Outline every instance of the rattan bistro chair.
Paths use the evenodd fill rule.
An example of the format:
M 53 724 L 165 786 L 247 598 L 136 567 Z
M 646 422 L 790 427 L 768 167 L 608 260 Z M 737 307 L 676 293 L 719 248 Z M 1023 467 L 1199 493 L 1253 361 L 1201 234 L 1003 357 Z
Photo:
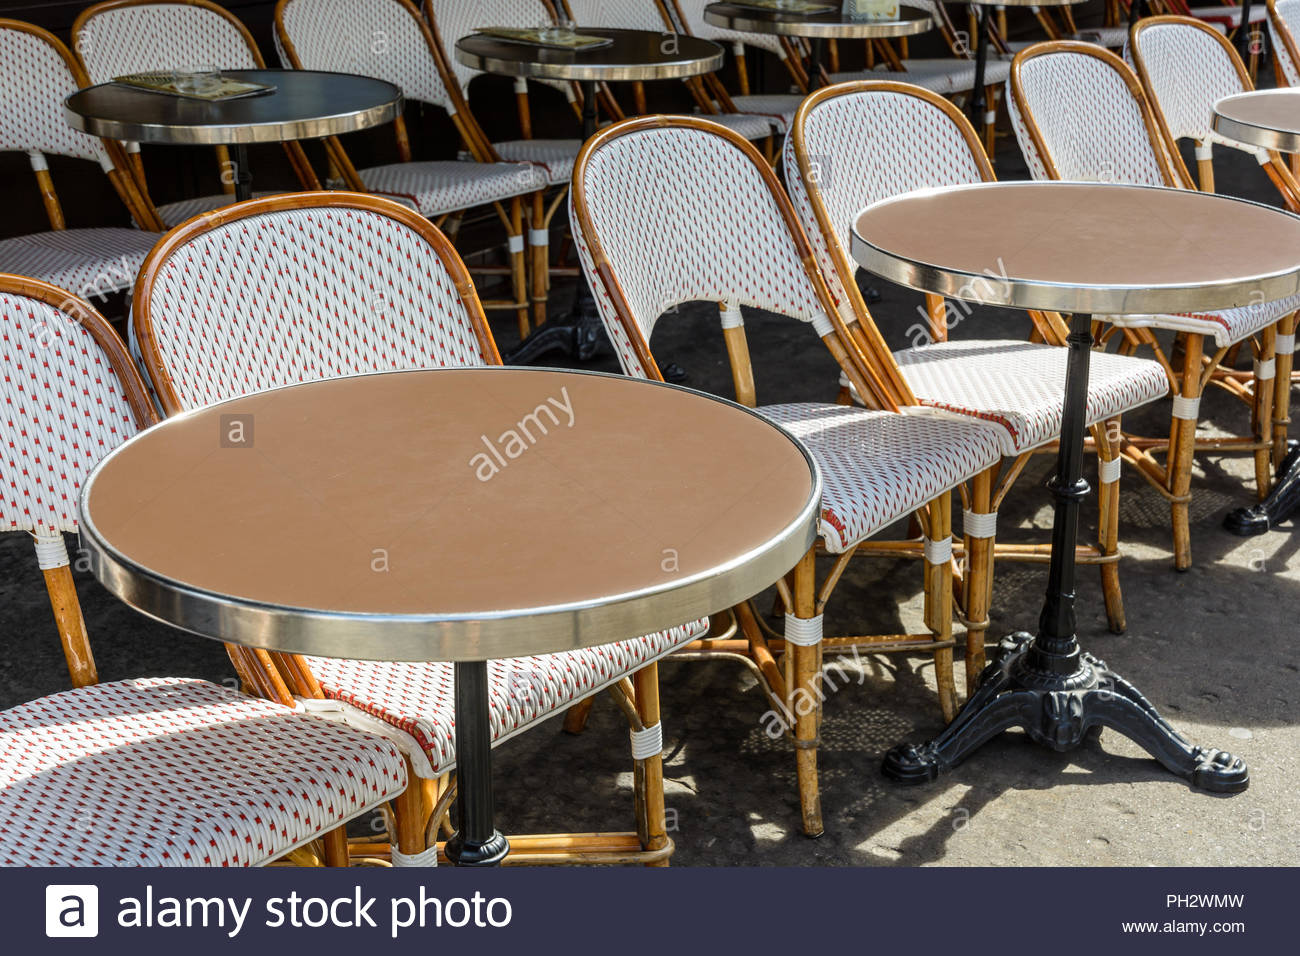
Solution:
M 162 229 L 150 205 L 139 193 L 122 152 L 115 146 L 71 128 L 64 117 L 63 99 L 89 83 L 81 66 L 61 41 L 40 27 L 14 20 L 0 19 L 0 60 L 7 65 L 0 75 L 0 91 L 5 107 L 0 113 L 0 151 L 20 151 L 28 154 L 51 230 L 0 240 L 0 272 L 31 276 L 74 291 L 84 299 L 129 290 L 147 253 L 159 236 L 151 230 Z M 48 167 L 49 154 L 98 163 L 140 229 L 121 227 L 69 228 Z
M 402 200 L 440 225 L 445 224 L 454 239 L 464 213 L 475 206 L 491 206 L 503 225 L 507 239 L 512 297 L 508 302 L 483 302 L 485 308 L 515 311 L 521 337 L 528 333 L 530 298 L 540 323 L 546 315 L 545 271 L 534 270 L 530 297 L 524 223 L 525 201 L 545 190 L 549 180 L 536 165 L 504 161 L 488 142 L 454 83 L 448 83 L 443 56 L 420 13 L 411 0 L 278 0 L 275 15 L 275 37 L 285 67 L 359 74 L 386 80 L 401 88 L 406 99 L 444 110 L 452 118 L 467 156 L 465 160 L 416 161 L 412 155 L 404 117 L 398 117 L 393 125 L 401 162 L 357 169 L 337 136 L 325 140 L 330 157 L 348 190 L 365 191 Z M 533 232 L 534 255 L 545 261 L 545 236 Z
M 648 342 L 663 314 L 695 300 L 718 303 L 737 398 L 800 437 L 822 468 L 825 482 L 820 539 L 836 562 L 818 590 L 814 548 L 797 565 L 791 586 L 780 587 L 786 610 L 784 637 L 769 641 L 748 605 L 734 609 L 746 639 L 688 648 L 748 654 L 795 740 L 804 831 L 813 836 L 823 831 L 816 765 L 821 653 L 825 650 L 905 651 L 933 655 L 943 715 L 950 720 L 955 711 L 952 654 L 951 489 L 991 467 L 1001 457 L 996 427 L 920 408 L 901 414 L 848 335 L 785 193 L 761 155 L 738 134 L 702 119 L 659 116 L 619 123 L 587 142 L 576 166 L 572 203 L 579 251 L 607 330 L 626 374 L 653 379 L 661 377 Z M 915 513 L 925 529 L 925 620 L 928 634 L 823 638 L 823 611 L 859 543 L 897 520 Z M 741 307 L 762 309 L 809 323 L 859 389 L 877 401 L 878 411 L 831 404 L 757 405 Z M 784 676 L 773 658 L 784 651 Z
M 80 12 L 72 29 L 73 45 L 93 83 L 105 83 L 129 73 L 175 69 L 198 62 L 229 70 L 266 68 L 254 39 L 242 22 L 226 9 L 208 0 L 106 0 Z M 215 195 L 189 198 L 156 207 L 164 226 L 173 226 L 197 214 L 235 201 L 235 183 L 229 150 L 224 146 L 215 147 L 224 192 Z M 307 189 L 320 189 L 320 184 L 300 144 L 291 141 L 283 146 L 301 186 Z M 125 144 L 142 193 L 149 195 L 138 143 Z
M 0 530 L 31 535 L 74 688 L 0 711 L 0 865 L 82 866 L 97 865 L 211 866 L 264 864 L 324 837 L 323 857 L 335 865 L 347 863 L 346 838 L 340 825 L 403 792 L 408 773 L 398 748 L 383 738 L 294 711 L 283 685 L 260 685 L 269 700 L 255 699 L 203 680 L 159 678 L 99 682 L 62 534 L 78 532 L 77 504 L 81 484 L 99 459 L 156 419 L 139 374 L 106 320 L 86 302 L 46 282 L 0 274 L 0 403 L 6 411 L 0 419 Z M 254 682 L 253 652 L 231 647 L 231 656 L 243 680 Z M 9 634 L 10 653 L 21 653 L 19 635 Z
M 1064 326 L 1058 315 L 1035 314 L 1036 331 L 1051 344 L 980 339 L 948 341 L 948 314 L 961 321 L 968 316 L 936 295 L 928 297 L 926 320 L 908 329 L 914 346 L 889 354 L 859 291 L 849 243 L 852 220 L 863 207 L 909 191 L 995 180 L 991 165 L 969 120 L 951 103 L 935 93 L 915 86 L 884 82 L 858 82 L 817 90 L 800 109 L 785 147 L 785 169 L 789 192 L 848 327 L 862 331 L 863 349 L 873 351 L 876 362 L 904 380 L 917 402 L 997 423 L 1003 430 L 1002 453 L 1013 460 L 999 484 L 996 475 L 981 475 L 966 491 L 968 507 L 963 520 L 967 638 L 968 691 L 984 660 L 984 635 L 988 625 L 989 593 L 980 581 L 991 583 L 997 504 L 1002 500 L 1032 452 L 1059 438 L 1065 373 Z M 1087 411 L 1099 455 L 1100 510 L 1098 546 L 1080 548 L 1079 562 L 1099 564 L 1110 628 L 1118 633 L 1125 629 L 1118 568 L 1119 419 L 1122 413 L 1165 396 L 1170 385 L 1158 362 L 1099 352 L 1092 359 Z M 1003 557 L 1042 560 L 1039 550 L 1008 545 L 996 553 Z
M 1272 42 L 1275 74 L 1278 86 L 1300 86 L 1300 0 L 1267 0 L 1268 29 Z
M 1170 502 L 1175 566 L 1182 571 L 1191 565 L 1189 509 L 1193 455 L 1196 449 L 1253 454 L 1255 461 L 1257 491 L 1261 498 L 1269 492 L 1275 342 L 1278 326 L 1300 307 L 1300 297 L 1217 312 L 1168 315 L 1098 317 L 1123 338 L 1122 351 L 1150 346 L 1174 384 L 1173 416 L 1169 440 L 1124 436 L 1123 456 Z M 1184 169 L 1174 166 L 1136 74 L 1112 52 L 1090 44 L 1051 42 L 1029 47 L 1016 56 L 1009 85 L 1012 122 L 1033 178 L 1122 182 L 1174 188 L 1194 188 Z M 1203 389 L 1212 382 L 1253 405 L 1252 435 L 1219 439 L 1196 439 L 1196 428 Z M 1244 383 L 1220 363 L 1239 343 L 1249 342 L 1257 358 L 1251 383 Z M 1182 348 L 1181 358 L 1167 356 L 1151 329 L 1177 332 Z M 1163 466 L 1151 453 L 1166 451 Z
M 1255 89 L 1235 48 L 1219 31 L 1197 19 L 1182 17 L 1145 18 L 1134 25 L 1129 54 L 1151 105 L 1171 163 L 1179 168 L 1182 179 L 1189 179 L 1176 144 L 1183 138 L 1195 141 L 1199 187 L 1204 191 L 1214 191 L 1213 148 L 1216 143 L 1254 154 L 1291 212 L 1300 212 L 1300 185 L 1279 153 L 1246 147 L 1213 131 L 1214 104 L 1223 97 Z M 1272 462 L 1275 467 L 1286 453 L 1297 318 L 1295 314 L 1280 320 L 1276 334 L 1276 365 L 1272 406 Z M 1237 372 L 1234 377 L 1245 384 L 1249 373 Z
M 149 258 L 138 286 L 133 317 L 146 364 L 165 412 L 173 414 L 260 389 L 354 373 L 420 368 L 495 365 L 501 362 L 466 269 L 445 237 L 419 215 L 388 199 L 327 191 L 256 200 L 205 215 L 170 233 Z M 607 687 L 616 696 L 632 726 L 638 833 L 565 835 L 557 840 L 533 838 L 517 843 L 512 862 L 665 862 L 673 847 L 665 832 L 656 659 L 707 631 L 707 620 L 584 650 L 490 663 L 489 672 L 493 738 L 497 744 Z M 434 863 L 437 832 L 451 797 L 449 773 L 455 765 L 453 671 L 450 663 L 384 663 L 281 656 L 286 681 L 300 697 L 328 699 L 347 723 L 387 734 L 399 744 L 413 766 L 413 783 L 395 805 L 397 836 L 390 854 L 396 864 Z

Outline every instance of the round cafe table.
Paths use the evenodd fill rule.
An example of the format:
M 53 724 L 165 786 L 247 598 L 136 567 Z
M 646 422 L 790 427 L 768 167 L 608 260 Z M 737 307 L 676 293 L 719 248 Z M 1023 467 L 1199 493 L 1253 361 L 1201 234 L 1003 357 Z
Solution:
M 1080 647 L 1075 631 L 1075 554 L 1079 506 L 1091 489 L 1081 475 L 1092 314 L 1143 314 L 1226 309 L 1284 297 L 1300 290 L 1300 219 L 1274 208 L 1195 191 L 1103 184 L 1043 182 L 985 184 L 911 193 L 867 207 L 853 223 L 852 252 L 861 266 L 898 284 L 971 302 L 1071 313 L 1061 435 L 1055 474 L 1048 485 L 1055 504 L 1047 592 L 1036 635 L 1018 632 L 1005 640 L 957 718 L 935 739 L 921 746 L 901 745 L 888 752 L 883 770 L 900 781 L 930 781 L 1007 728 L 1020 725 L 1031 739 L 1059 751 L 1072 749 L 1105 726 L 1120 731 L 1197 789 L 1237 793 L 1249 785 L 1246 764 L 1228 752 L 1192 745 L 1171 727 L 1133 685 Z
M 1284 88 L 1248 92 L 1225 97 L 1214 105 L 1213 129 L 1224 137 L 1249 146 L 1291 154 L 1300 153 L 1300 89 Z M 1231 510 L 1224 518 L 1224 527 L 1241 536 L 1261 535 L 1286 520 L 1300 508 L 1300 444 L 1288 444 L 1287 425 L 1283 422 L 1274 427 L 1275 482 L 1268 496 L 1254 505 Z M 1280 396 L 1291 387 L 1294 358 L 1294 328 L 1287 334 L 1279 332 L 1275 386 Z
M 692 77 L 719 69 L 725 61 L 725 51 L 715 43 L 689 35 L 577 26 L 574 33 L 611 40 L 610 45 L 583 51 L 556 49 L 475 33 L 457 40 L 455 51 L 457 61 L 479 71 L 516 77 L 580 82 L 583 94 L 582 124 L 584 141 L 595 135 L 597 124 L 596 85 L 600 82 L 650 81 Z M 606 337 L 586 281 L 579 278 L 577 298 L 568 324 L 549 322 L 504 358 L 507 365 L 527 364 L 556 349 L 586 361 L 596 354 Z
M 401 114 L 403 99 L 400 88 L 383 80 L 349 74 L 311 71 L 258 69 L 254 70 L 222 70 L 222 76 L 275 87 L 272 92 L 222 101 L 209 101 L 172 95 L 109 82 L 80 90 L 65 99 L 66 119 L 72 127 L 96 136 L 120 141 L 175 145 L 218 145 L 234 147 L 236 200 L 252 199 L 252 180 L 247 159 L 247 145 L 321 138 L 361 130 L 391 122 Z
M 800 443 L 749 409 L 679 387 L 601 374 L 534 369 L 482 368 L 396 372 L 346 377 L 257 393 L 167 420 L 109 454 L 85 483 L 80 506 L 82 538 L 95 576 L 114 594 L 143 613 L 198 635 L 259 649 L 362 660 L 455 661 L 455 726 L 459 788 L 459 828 L 445 852 L 458 865 L 493 865 L 505 857 L 509 845 L 494 826 L 486 661 L 584 648 L 657 631 L 724 609 L 762 590 L 793 567 L 816 539 L 821 476 Z M 584 502 L 582 512 L 538 506 L 558 498 Z
M 923 33 L 934 27 L 931 16 L 923 10 L 900 5 L 898 19 L 890 21 L 872 21 L 853 18 L 843 13 L 840 0 L 834 0 L 833 9 L 820 12 L 800 12 L 724 2 L 709 4 L 704 11 L 704 20 L 713 26 L 742 32 L 759 33 L 805 38 L 811 41 L 809 76 L 814 86 L 819 82 L 824 41 L 828 39 L 868 39 L 906 37 Z

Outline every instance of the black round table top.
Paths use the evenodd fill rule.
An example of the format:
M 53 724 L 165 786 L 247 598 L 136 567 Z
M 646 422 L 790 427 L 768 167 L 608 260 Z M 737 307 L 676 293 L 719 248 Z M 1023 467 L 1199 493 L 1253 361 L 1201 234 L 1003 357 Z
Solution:
M 353 74 L 289 70 L 227 70 L 222 75 L 276 87 L 271 93 L 216 102 L 159 93 L 115 83 L 100 84 L 73 93 L 64 101 L 68 122 L 75 128 L 103 138 L 144 143 L 219 145 L 276 142 L 327 137 L 381 125 L 399 116 L 403 102 L 401 89 L 385 81 Z
M 751 6 L 743 3 L 712 3 L 704 9 L 704 20 L 717 27 L 745 32 L 816 38 L 885 38 L 915 35 L 928 31 L 933 25 L 932 18 L 926 11 L 900 4 L 897 18 L 893 20 L 865 20 L 845 15 L 837 2 L 835 9 L 822 12 L 803 12 Z
M 718 44 L 693 36 L 654 31 L 624 30 L 577 26 L 575 33 L 611 39 L 609 45 L 585 51 L 557 49 L 510 41 L 478 33 L 461 38 L 455 46 L 457 62 L 484 72 L 516 76 L 577 81 L 648 81 L 689 77 L 714 71 L 723 65 L 726 53 Z

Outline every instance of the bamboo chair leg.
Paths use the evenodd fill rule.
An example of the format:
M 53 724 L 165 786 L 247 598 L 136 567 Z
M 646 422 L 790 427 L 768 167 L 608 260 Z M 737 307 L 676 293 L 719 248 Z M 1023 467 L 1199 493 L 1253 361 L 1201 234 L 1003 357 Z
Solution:
M 1295 313 L 1278 323 L 1278 335 L 1282 337 L 1281 347 L 1277 349 L 1276 359 L 1277 365 L 1274 387 L 1272 464 L 1276 467 L 1286 455 L 1290 421 L 1289 415 L 1294 361 L 1294 339 L 1299 313 Z
M 393 799 L 391 805 L 396 824 L 397 838 L 396 849 L 402 856 L 411 857 L 424 853 L 427 847 L 424 823 L 425 815 L 423 804 L 423 785 L 408 765 L 408 786 L 403 792 Z M 398 854 L 394 854 L 393 865 L 399 865 Z
M 789 696 L 787 707 L 794 720 L 794 738 L 803 830 L 806 836 L 817 837 L 824 832 L 820 800 L 817 764 L 818 727 L 820 706 L 819 691 L 820 639 L 814 644 L 797 643 L 787 638 L 787 685 Z M 796 567 L 794 578 L 794 617 L 805 622 L 816 619 L 815 548 L 807 552 Z
M 995 548 L 994 523 L 997 515 L 992 503 L 995 470 L 991 469 L 976 476 L 971 483 L 971 505 L 963 524 L 965 552 L 964 584 L 966 611 L 966 693 L 968 697 L 972 694 L 985 665 L 985 649 L 991 602 Z M 972 532 L 977 531 L 986 532 L 977 537 Z M 976 516 L 991 515 L 991 520 Z M 987 522 L 988 527 L 980 527 Z
M 323 838 L 324 848 L 324 859 L 326 867 L 347 867 L 349 862 L 348 840 L 345 826 L 340 826 L 326 833 Z
M 1099 480 L 1098 503 L 1099 508 L 1098 545 L 1101 556 L 1118 555 L 1120 451 L 1121 418 L 1115 417 L 1097 425 L 1093 428 L 1098 454 Z M 1117 560 L 1099 564 L 1102 588 L 1109 629 L 1113 634 L 1122 634 L 1127 629 Z
M 937 684 L 941 710 L 945 722 L 950 722 L 956 715 L 956 694 L 951 642 L 952 638 L 952 612 L 953 586 L 951 548 L 951 494 L 944 494 L 930 503 L 927 536 L 928 540 L 924 562 L 925 580 L 925 622 L 937 642 L 947 642 L 948 646 L 942 647 L 934 651 Z M 931 547 L 940 553 L 932 556 Z
M 634 783 L 637 808 L 637 829 L 642 848 L 646 850 L 658 850 L 667 846 L 666 815 L 663 780 L 662 751 L 635 760 Z M 637 712 L 644 728 L 659 733 L 660 713 L 657 664 L 651 663 L 633 675 Z M 670 864 L 666 858 L 646 865 L 651 866 L 666 867 Z
M 530 220 L 531 228 L 530 238 L 532 301 L 534 327 L 541 327 L 547 320 L 549 269 L 549 240 L 545 243 L 539 241 L 541 236 L 547 233 L 545 197 L 541 191 L 533 194 Z
M 1271 436 L 1275 395 L 1276 361 L 1276 325 L 1262 331 L 1260 349 L 1255 365 L 1252 416 L 1252 433 L 1256 442 L 1268 442 Z M 1272 488 L 1271 447 L 1267 446 L 1254 451 L 1257 498 L 1262 501 L 1267 498 Z
M 568 708 L 563 725 L 564 732 L 574 735 L 582 734 L 594 703 L 595 697 L 589 697 Z
M 527 274 L 527 257 L 528 253 L 524 236 L 523 206 L 521 197 L 515 197 L 511 202 L 510 210 L 509 251 L 511 266 L 513 299 L 518 305 L 516 311 L 519 333 L 521 340 L 527 337 L 530 331 L 529 310 L 529 286 Z
M 996 123 L 998 108 L 1000 87 L 994 85 L 986 87 L 985 96 L 986 109 L 984 145 L 986 151 L 990 158 L 994 156 L 996 140 Z
M 1191 564 L 1189 509 L 1191 477 L 1199 402 L 1201 395 L 1201 376 L 1203 345 L 1203 335 L 1190 334 L 1185 337 L 1180 374 L 1181 380 L 1171 425 L 1170 445 L 1167 464 L 1168 484 L 1167 489 L 1171 495 L 1171 517 L 1175 565 L 1176 570 L 1187 570 Z
M 59 632 L 66 663 L 74 687 L 80 688 L 98 683 L 97 671 L 70 567 L 66 563 L 60 566 L 42 569 L 51 607 Z M 63 542 L 60 536 L 57 545 L 62 546 Z

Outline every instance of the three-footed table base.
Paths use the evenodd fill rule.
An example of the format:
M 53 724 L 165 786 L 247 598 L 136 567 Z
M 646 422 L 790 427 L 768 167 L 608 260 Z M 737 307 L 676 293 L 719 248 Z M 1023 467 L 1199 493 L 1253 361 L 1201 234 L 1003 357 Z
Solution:
M 1246 790 L 1250 781 L 1245 761 L 1227 752 L 1193 745 L 1180 735 L 1136 688 L 1093 655 L 1082 651 L 1073 673 L 1059 674 L 1033 666 L 1033 636 L 1021 631 L 1003 639 L 992 663 L 981 674 L 979 685 L 957 717 L 937 738 L 923 745 L 897 745 L 886 754 L 882 771 L 892 779 L 913 784 L 933 780 L 943 771 L 953 768 L 990 739 L 1013 727 L 1021 726 L 1032 740 L 1060 752 L 1070 751 L 1108 727 L 1132 739 L 1173 773 L 1189 782 L 1193 788 L 1213 793 L 1234 793 Z

